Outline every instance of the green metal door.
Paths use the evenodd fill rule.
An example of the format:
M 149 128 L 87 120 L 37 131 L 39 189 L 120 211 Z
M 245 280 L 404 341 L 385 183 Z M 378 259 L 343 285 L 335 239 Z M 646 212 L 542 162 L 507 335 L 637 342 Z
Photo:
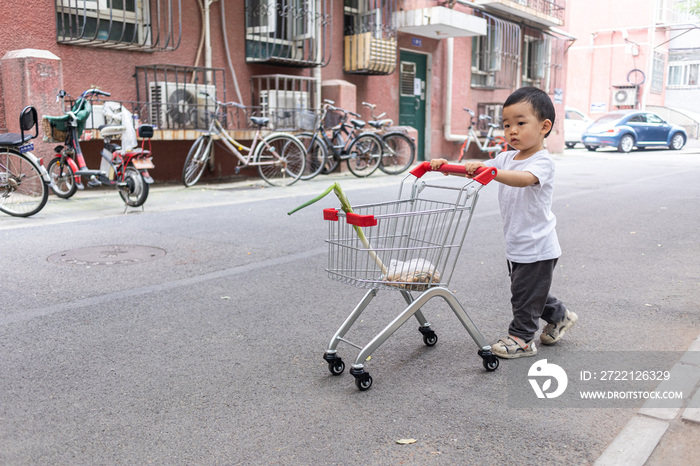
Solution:
M 427 55 L 401 51 L 400 56 L 400 94 L 399 125 L 413 126 L 418 131 L 417 150 L 417 159 L 421 161 L 425 160 L 426 107 Z

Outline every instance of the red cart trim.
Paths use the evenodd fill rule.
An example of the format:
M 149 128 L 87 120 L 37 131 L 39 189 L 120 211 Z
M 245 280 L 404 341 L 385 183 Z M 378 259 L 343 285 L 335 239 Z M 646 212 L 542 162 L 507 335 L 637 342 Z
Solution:
M 466 170 L 465 166 L 461 165 L 443 164 L 439 169 L 435 170 L 432 169 L 428 160 L 411 169 L 410 173 L 419 178 L 429 171 L 438 171 L 442 173 L 450 173 L 462 175 L 466 175 Z M 487 184 L 497 176 L 497 169 L 492 167 L 478 167 L 474 174 L 473 180 L 483 185 Z
M 376 218 L 372 215 L 361 215 L 353 213 L 346 213 L 346 219 L 347 223 L 353 225 L 363 227 L 377 226 L 377 222 Z
M 333 221 L 338 221 L 338 210 L 333 208 L 328 208 L 323 210 L 323 216 L 324 220 Z

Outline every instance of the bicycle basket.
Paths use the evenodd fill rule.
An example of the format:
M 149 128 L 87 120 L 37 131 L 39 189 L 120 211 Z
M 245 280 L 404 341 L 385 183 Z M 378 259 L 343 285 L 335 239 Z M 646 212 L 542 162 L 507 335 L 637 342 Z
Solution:
M 53 143 L 62 143 L 66 141 L 69 129 L 70 115 L 64 115 L 60 116 L 42 116 L 43 141 Z M 76 117 L 77 123 L 77 135 L 80 137 L 86 125 L 87 120 L 92 111 L 92 105 L 86 100 L 81 98 L 76 101 L 71 110 Z
M 43 116 L 42 121 L 43 141 L 51 143 L 62 143 L 66 141 L 68 132 L 68 125 L 69 115 L 59 117 Z
M 343 112 L 337 111 L 327 111 L 324 121 L 324 128 L 331 128 L 337 125 L 342 121 L 344 116 Z
M 316 116 L 315 112 L 311 111 L 302 110 L 299 114 L 299 129 L 306 131 L 312 131 L 316 129 Z

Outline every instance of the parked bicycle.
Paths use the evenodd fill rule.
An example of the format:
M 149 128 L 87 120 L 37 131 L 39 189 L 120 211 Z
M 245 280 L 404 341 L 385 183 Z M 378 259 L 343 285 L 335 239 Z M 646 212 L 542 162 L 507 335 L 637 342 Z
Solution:
M 472 143 L 475 143 L 480 151 L 488 154 L 491 159 L 496 154 L 507 150 L 507 143 L 504 137 L 500 136 L 494 136 L 493 134 L 498 125 L 491 122 L 491 117 L 483 114 L 479 116 L 479 121 L 488 121 L 488 129 L 485 140 L 481 142 L 474 128 L 474 119 L 475 115 L 472 110 L 465 108 L 463 109 L 470 114 L 470 120 L 468 137 L 463 143 L 460 148 L 459 157 L 458 161 L 461 161 L 467 154 Z
M 188 153 L 183 170 L 183 184 L 187 187 L 192 186 L 198 182 L 207 166 L 213 167 L 214 155 L 214 141 L 220 142 L 232 154 L 238 159 L 236 174 L 244 167 L 256 165 L 262 179 L 272 186 L 288 186 L 299 180 L 304 171 L 306 155 L 303 144 L 296 137 L 290 134 L 275 132 L 262 137 L 262 130 L 269 122 L 270 118 L 250 116 L 249 120 L 256 126 L 256 131 L 250 146 L 246 146 L 235 140 L 221 124 L 220 119 L 227 108 L 233 106 L 245 111 L 246 107 L 240 104 L 233 102 L 226 103 L 216 100 L 214 96 L 206 92 L 199 92 L 215 102 L 216 107 L 208 129 L 203 135 L 197 138 Z
M 396 175 L 404 172 L 413 164 L 416 154 L 416 147 L 413 139 L 403 132 L 389 129 L 393 124 L 393 120 L 384 118 L 387 114 L 384 112 L 376 116 L 374 112 L 376 105 L 366 102 L 362 102 L 362 105 L 369 108 L 372 118 L 368 123 L 371 126 L 377 129 L 384 143 L 383 152 L 379 166 L 380 170 L 387 174 Z
M 55 155 L 48 165 L 51 190 L 60 198 L 67 199 L 73 196 L 77 191 L 85 188 L 84 178 L 88 187 L 109 186 L 117 188 L 122 199 L 127 206 L 136 207 L 144 205 L 149 193 L 149 184 L 154 183 L 147 169 L 154 168 L 150 150 L 145 149 L 145 141 L 153 136 L 153 127 L 149 125 L 140 125 L 137 132 L 143 139 L 141 148 L 125 149 L 111 142 L 111 138 L 117 136 L 122 137 L 127 130 L 126 125 L 131 121 L 113 125 L 107 125 L 99 128 L 105 144 L 101 152 L 102 161 L 100 169 L 89 169 L 86 164 L 79 141 L 88 119 L 92 112 L 92 103 L 101 97 L 108 97 L 110 93 L 93 88 L 83 92 L 64 116 L 43 116 L 44 141 L 64 143 L 55 147 Z M 64 108 L 67 93 L 61 90 L 57 96 Z
M 359 119 L 360 115 L 334 106 L 334 102 L 330 100 L 324 100 L 321 114 L 316 131 L 312 133 L 302 133 L 297 136 L 303 141 L 308 151 L 323 151 L 326 155 L 324 168 L 321 172 L 326 174 L 335 171 L 341 162 L 345 161 L 350 172 L 357 177 L 367 177 L 377 170 L 381 160 L 383 143 L 380 137 L 371 132 L 359 132 L 366 126 L 365 122 Z M 331 128 L 326 128 L 325 121 L 329 111 L 334 111 L 340 114 L 340 122 Z M 350 124 L 346 123 L 348 114 L 359 118 L 350 120 Z M 330 135 L 326 132 L 330 130 Z
M 31 106 L 26 106 L 21 113 L 19 120 L 21 133 L 0 133 L 0 210 L 10 215 L 20 217 L 26 217 L 36 214 L 47 204 L 48 192 L 49 177 L 40 160 L 30 152 L 34 147 L 29 141 L 38 136 L 37 115 L 36 109 Z M 30 133 L 34 128 L 34 135 Z

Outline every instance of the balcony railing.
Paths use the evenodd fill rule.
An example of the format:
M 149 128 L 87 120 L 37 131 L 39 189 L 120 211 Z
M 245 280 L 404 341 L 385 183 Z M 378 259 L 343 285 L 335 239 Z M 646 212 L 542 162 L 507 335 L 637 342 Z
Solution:
M 252 97 L 253 112 L 259 116 L 270 118 L 269 129 L 290 131 L 307 130 L 315 130 L 315 121 L 318 114 L 317 101 L 317 96 L 319 92 L 317 80 L 309 77 L 276 74 L 254 76 L 250 78 Z
M 344 71 L 349 73 L 366 74 L 392 74 L 396 68 L 397 56 L 396 26 L 394 16 L 396 9 L 396 0 L 346 0 L 344 6 Z
M 534 23 L 549 27 L 554 26 L 561 26 L 564 24 L 565 10 L 565 0 L 475 0 L 474 3 L 484 7 L 490 11 L 496 11 L 510 15 L 526 19 Z
M 207 129 L 211 114 L 215 109 L 215 103 L 201 93 L 205 91 L 222 101 L 226 101 L 225 73 L 223 69 L 167 65 L 136 66 L 137 101 L 144 103 L 137 110 L 141 121 L 154 125 L 163 130 L 178 130 Z

